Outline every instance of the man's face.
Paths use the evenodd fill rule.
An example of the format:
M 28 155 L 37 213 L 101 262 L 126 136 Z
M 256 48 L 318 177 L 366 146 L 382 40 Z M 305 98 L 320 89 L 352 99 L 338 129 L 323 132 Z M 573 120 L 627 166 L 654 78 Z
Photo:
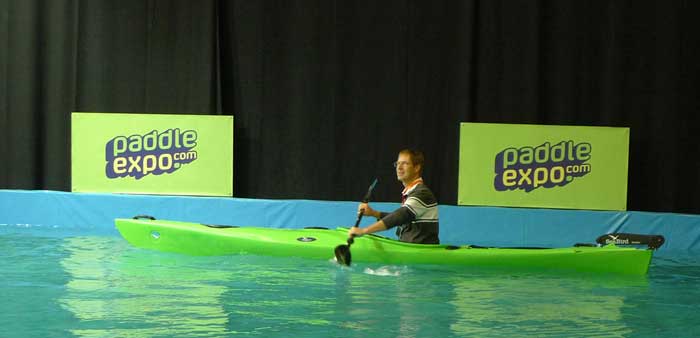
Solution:
M 418 174 L 420 166 L 416 166 L 411 162 L 411 158 L 409 154 L 405 154 L 401 153 L 403 154 L 399 154 L 396 163 L 396 169 L 397 179 L 405 183 L 408 183 L 418 178 Z

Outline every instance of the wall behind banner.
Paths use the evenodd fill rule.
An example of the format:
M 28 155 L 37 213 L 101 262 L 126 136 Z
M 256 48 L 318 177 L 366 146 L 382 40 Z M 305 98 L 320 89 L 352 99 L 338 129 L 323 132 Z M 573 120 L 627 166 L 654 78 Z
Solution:
M 470 123 L 462 123 L 460 136 L 459 192 L 458 203 L 462 205 L 475 205 L 610 210 L 626 210 L 629 132 L 627 128 L 529 125 Z
M 186 115 L 97 113 L 72 113 L 72 153 L 72 192 L 102 192 L 221 196 L 232 196 L 233 168 L 233 116 L 210 116 Z
M 380 177 L 374 200 L 399 201 L 400 184 L 396 183 L 391 165 L 399 149 L 413 145 L 426 153 L 425 180 L 442 204 L 457 204 L 459 122 L 516 123 L 630 127 L 628 210 L 700 212 L 700 147 L 696 146 L 700 101 L 700 23 L 695 16 L 700 10 L 700 3 L 693 1 L 645 2 L 597 1 L 356 1 L 272 1 L 34 0 L 14 1 L 0 0 L 0 188 L 70 190 L 70 111 L 165 112 L 175 114 L 220 114 L 236 111 L 235 192 L 236 197 L 358 200 L 374 177 Z

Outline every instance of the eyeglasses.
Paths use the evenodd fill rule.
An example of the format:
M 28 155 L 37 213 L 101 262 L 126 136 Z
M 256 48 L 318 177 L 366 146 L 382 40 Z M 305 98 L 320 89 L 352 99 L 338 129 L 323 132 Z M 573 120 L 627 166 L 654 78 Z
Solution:
M 393 166 L 396 167 L 411 165 L 413 164 L 411 162 L 403 161 L 397 161 L 393 163 Z

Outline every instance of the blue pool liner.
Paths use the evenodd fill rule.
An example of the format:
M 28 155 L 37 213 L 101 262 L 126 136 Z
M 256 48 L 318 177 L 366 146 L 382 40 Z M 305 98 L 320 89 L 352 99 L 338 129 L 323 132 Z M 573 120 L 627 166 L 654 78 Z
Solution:
M 114 218 L 130 218 L 136 215 L 148 215 L 162 219 L 218 224 L 283 228 L 301 228 L 309 226 L 322 226 L 332 228 L 352 225 L 356 218 L 357 201 L 286 200 L 252 199 L 243 198 L 80 193 L 54 191 L 0 190 L 0 228 L 11 229 L 31 228 L 43 231 L 119 235 L 114 226 Z M 570 246 L 576 243 L 593 243 L 597 237 L 605 233 L 620 232 L 663 235 L 667 241 L 660 251 L 700 251 L 700 215 L 628 211 L 599 211 L 439 205 L 441 243 L 449 244 L 473 244 L 487 246 L 531 246 L 554 247 Z M 378 203 L 371 203 L 374 209 L 390 211 L 399 207 L 398 203 Z M 370 225 L 374 218 L 363 218 L 362 226 Z M 380 234 L 395 238 L 392 229 Z

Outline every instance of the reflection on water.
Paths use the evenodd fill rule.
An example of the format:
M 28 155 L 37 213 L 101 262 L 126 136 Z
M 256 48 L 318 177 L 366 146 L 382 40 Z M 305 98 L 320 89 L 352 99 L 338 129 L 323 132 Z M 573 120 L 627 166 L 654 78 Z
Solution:
M 510 276 L 475 277 L 453 281 L 454 297 L 450 302 L 455 308 L 456 319 L 450 327 L 456 335 L 483 336 L 498 330 L 498 335 L 524 335 L 539 336 L 554 335 L 570 332 L 575 327 L 576 336 L 590 336 L 603 335 L 607 337 L 623 337 L 632 332 L 622 320 L 625 303 L 625 292 L 615 292 L 615 287 L 606 281 L 575 278 L 524 276 L 517 278 Z M 638 281 L 633 281 L 632 286 L 639 285 Z M 627 282 L 622 286 L 630 286 Z
M 437 337 L 546 336 L 606 337 L 697 336 L 700 289 L 700 264 L 688 267 L 688 261 L 656 260 L 648 278 L 496 272 L 490 271 L 446 271 L 433 267 L 356 264 L 349 268 L 326 261 L 248 256 L 212 257 L 193 257 L 136 249 L 116 237 L 88 237 L 44 238 L 13 236 L 5 237 L 0 234 L 0 249 L 9 254 L 0 258 L 2 309 L 0 321 L 7 332 L 0 332 L 0 336 L 73 337 L 177 337 L 181 336 L 212 337 L 237 336 L 284 337 Z M 18 316 L 11 308 L 18 305 L 22 313 L 40 310 L 44 315 Z
M 204 270 L 194 267 L 178 264 L 177 259 L 171 256 L 135 255 L 130 251 L 115 252 L 105 238 L 67 238 L 63 246 L 69 254 L 60 262 L 64 269 L 72 277 L 66 286 L 66 292 L 60 301 L 63 307 L 72 312 L 80 321 L 79 327 L 69 330 L 78 337 L 103 337 L 107 335 L 125 337 L 176 336 L 196 332 L 218 335 L 226 332 L 227 316 L 219 300 L 227 288 L 219 283 L 229 279 L 227 271 L 212 269 Z
M 327 274 L 308 273 L 296 260 L 287 265 L 272 265 L 265 269 L 260 269 L 269 258 L 250 256 L 218 257 L 191 257 L 174 254 L 168 254 L 125 247 L 115 252 L 114 243 L 103 238 L 70 238 L 62 245 L 69 254 L 60 263 L 72 279 L 67 283 L 66 293 L 60 301 L 64 308 L 75 314 L 80 320 L 80 327 L 70 331 L 77 336 L 92 337 L 111 335 L 123 337 L 180 336 L 186 335 L 207 336 L 222 336 L 228 334 L 249 334 L 288 333 L 298 326 L 328 326 L 329 322 L 324 315 L 335 301 L 329 295 L 310 292 L 299 292 L 297 282 L 307 290 L 314 288 L 315 284 L 333 285 Z M 315 264 L 319 262 L 301 262 Z
M 506 274 L 502 272 L 474 271 L 466 273 L 435 271 L 419 267 L 380 267 L 392 271 L 401 271 L 400 277 L 394 278 L 379 277 L 369 278 L 362 275 L 353 275 L 348 284 L 354 310 L 350 310 L 361 327 L 375 327 L 381 323 L 377 319 L 387 319 L 381 325 L 387 334 L 381 336 L 424 337 L 549 336 L 568 336 L 574 332 L 573 336 L 584 337 L 592 336 L 623 337 L 633 332 L 625 320 L 625 309 L 629 308 L 628 299 L 642 297 L 648 292 L 649 283 L 646 277 L 614 277 L 571 275 Z M 377 295 L 382 295 L 381 301 L 377 299 Z

